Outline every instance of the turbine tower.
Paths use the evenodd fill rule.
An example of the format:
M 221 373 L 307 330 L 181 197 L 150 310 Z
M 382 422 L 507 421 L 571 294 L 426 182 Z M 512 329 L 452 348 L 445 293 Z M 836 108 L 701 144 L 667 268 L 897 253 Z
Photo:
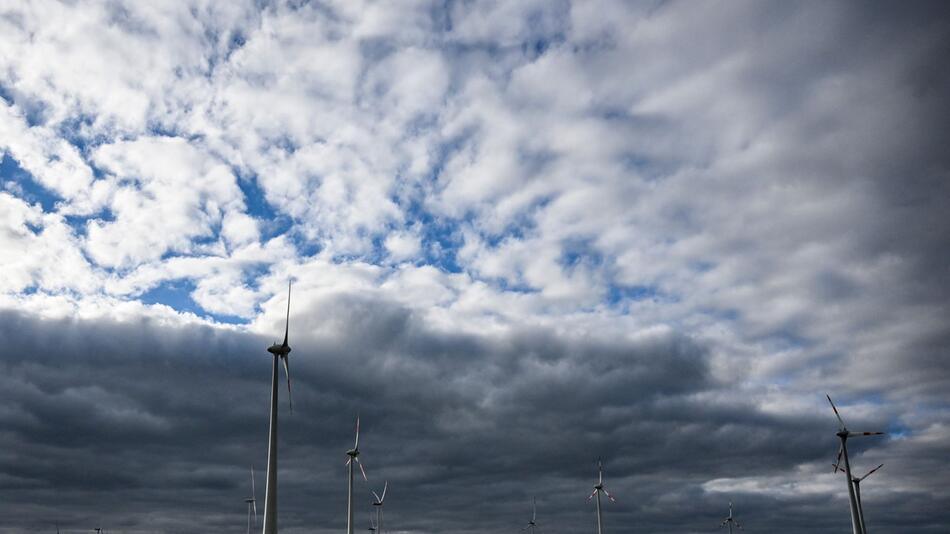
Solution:
M 376 509 L 376 519 L 374 527 L 377 532 L 381 532 L 382 510 L 385 497 L 387 492 L 388 486 L 388 480 L 384 484 L 384 488 L 381 496 L 374 491 L 372 493 L 375 499 L 372 504 Z
M 377 524 L 375 521 L 374 517 L 371 513 L 370 515 L 371 521 L 371 527 L 368 528 L 369 531 L 375 534 L 378 530 Z
M 362 465 L 358 458 L 360 453 L 358 448 L 359 440 L 359 416 L 357 416 L 356 425 L 356 435 L 354 447 L 346 452 L 347 456 L 346 465 L 349 467 L 348 472 L 348 490 L 347 513 L 347 534 L 354 534 L 354 529 L 353 486 L 354 472 L 354 464 L 358 465 L 365 481 L 368 481 Z
M 602 534 L 602 520 L 601 501 L 600 494 L 603 493 L 612 502 L 616 502 L 614 498 L 609 493 L 604 486 L 602 461 L 598 460 L 598 482 L 594 487 L 592 494 L 588 498 L 588 503 L 594 497 L 596 496 L 597 526 L 597 533 Z
M 520 530 L 524 531 L 530 528 L 532 534 L 534 534 L 537 526 L 536 519 L 536 498 L 533 498 L 533 507 L 532 518 L 525 527 Z
M 882 435 L 884 432 L 852 432 L 847 429 L 845 424 L 829 395 L 825 394 L 829 401 L 840 424 L 838 432 L 836 434 L 839 438 L 841 443 L 835 465 L 835 472 L 839 469 L 840 462 L 843 454 L 844 464 L 844 470 L 846 474 L 849 497 L 852 526 L 852 534 L 866 534 L 862 524 L 852 475 L 850 465 L 846 444 L 849 437 L 876 435 Z
M 738 521 L 733 515 L 733 505 L 731 501 L 729 503 L 729 513 L 728 517 L 724 519 L 720 525 L 720 529 L 728 524 L 730 534 L 734 533 L 733 532 L 733 525 L 741 531 L 742 527 Z
M 252 465 L 251 470 L 252 493 L 250 498 L 244 499 L 248 506 L 247 529 L 247 533 L 250 534 L 251 530 L 251 526 L 252 510 L 253 512 L 253 524 L 256 529 L 257 521 L 256 496 L 255 483 L 254 470 Z
M 885 464 L 881 464 L 876 467 L 865 474 L 864 476 L 860 477 L 851 478 L 851 482 L 854 488 L 854 490 L 858 507 L 858 515 L 862 530 L 866 534 L 867 532 L 865 520 L 863 512 L 863 505 L 861 500 L 860 487 L 860 483 L 869 476 L 881 468 Z M 835 468 L 835 472 L 839 470 L 839 466 L 837 464 L 833 464 Z
M 278 415 L 277 411 L 278 399 L 278 372 L 279 361 L 283 363 L 287 379 L 288 395 L 291 412 L 293 411 L 288 355 L 291 351 L 288 341 L 289 327 L 290 295 L 291 285 L 288 281 L 288 293 L 287 312 L 285 322 L 285 336 L 282 344 L 275 343 L 267 349 L 273 356 L 272 382 L 270 410 L 267 475 L 266 480 L 264 516 L 263 534 L 277 534 L 277 435 Z

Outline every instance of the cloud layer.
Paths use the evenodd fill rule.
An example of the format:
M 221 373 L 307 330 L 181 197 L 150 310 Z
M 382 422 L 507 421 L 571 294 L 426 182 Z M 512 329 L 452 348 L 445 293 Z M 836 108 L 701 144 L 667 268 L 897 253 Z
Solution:
M 550 2 L 182 3 L 152 6 L 118 2 L 67 4 L 38 1 L 0 8 L 0 306 L 3 312 L 0 508 L 10 533 L 47 525 L 99 522 L 129 532 L 200 532 L 241 527 L 247 466 L 263 466 L 268 362 L 262 348 L 280 331 L 286 279 L 296 279 L 292 324 L 298 412 L 287 422 L 282 521 L 289 531 L 342 529 L 342 456 L 356 411 L 365 414 L 368 470 L 392 482 L 391 525 L 410 532 L 481 532 L 518 527 L 537 493 L 540 522 L 555 533 L 589 528 L 593 517 L 582 501 L 597 455 L 608 458 L 610 486 L 621 498 L 607 523 L 644 532 L 700 532 L 716 524 L 730 498 L 747 524 L 774 531 L 840 531 L 848 520 L 841 478 L 828 472 L 836 446 L 825 391 L 840 399 L 849 421 L 890 431 L 888 438 L 856 448 L 858 464 L 887 463 L 865 489 L 869 523 L 936 533 L 947 522 L 945 481 L 932 479 L 948 449 L 950 202 L 950 159 L 945 148 L 950 17 L 940 3 L 869 7 L 855 4 Z

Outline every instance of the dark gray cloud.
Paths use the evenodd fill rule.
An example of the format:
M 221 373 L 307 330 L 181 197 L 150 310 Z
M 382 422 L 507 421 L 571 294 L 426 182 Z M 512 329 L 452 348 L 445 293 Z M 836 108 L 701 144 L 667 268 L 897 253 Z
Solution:
M 804 463 L 827 464 L 836 449 L 830 412 L 789 418 L 763 413 L 751 399 L 723 400 L 730 385 L 712 379 L 704 346 L 681 334 L 665 330 L 637 341 L 571 338 L 538 327 L 489 338 L 435 333 L 399 305 L 342 296 L 324 303 L 340 319 L 337 342 L 306 335 L 325 312 L 306 310 L 294 314 L 292 366 L 295 380 L 295 414 L 281 406 L 281 522 L 288 532 L 333 531 L 343 528 L 345 501 L 344 452 L 350 442 L 355 413 L 362 413 L 364 460 L 374 486 L 390 480 L 387 521 L 396 530 L 418 532 L 484 532 L 517 528 L 536 494 L 546 530 L 563 533 L 588 527 L 594 516 L 584 500 L 592 481 L 596 456 L 608 459 L 608 485 L 620 501 L 609 506 L 607 519 L 618 530 L 700 532 L 715 524 L 728 497 L 737 501 L 747 524 L 787 533 L 807 525 L 818 532 L 839 530 L 847 519 L 844 506 L 819 495 L 784 498 L 761 493 L 720 495 L 703 491 L 702 484 L 713 479 L 754 474 L 779 478 Z M 270 361 L 264 338 L 206 327 L 172 327 L 145 321 L 42 320 L 6 311 L 2 317 L 2 442 L 0 504 L 6 532 L 46 529 L 54 522 L 78 530 L 101 524 L 114 532 L 204 532 L 243 528 L 248 466 L 264 467 Z M 868 499 L 882 512 L 893 504 L 904 510 L 928 510 L 937 505 L 926 485 L 912 496 L 891 493 L 882 501 L 868 483 Z M 939 462 L 946 447 L 922 444 L 904 453 L 921 463 Z M 937 532 L 946 514 L 934 511 L 920 521 L 920 532 Z M 854 425 L 882 426 L 886 421 L 851 418 Z M 359 484 L 357 493 L 366 505 L 370 486 Z M 872 515 L 882 528 L 891 519 Z

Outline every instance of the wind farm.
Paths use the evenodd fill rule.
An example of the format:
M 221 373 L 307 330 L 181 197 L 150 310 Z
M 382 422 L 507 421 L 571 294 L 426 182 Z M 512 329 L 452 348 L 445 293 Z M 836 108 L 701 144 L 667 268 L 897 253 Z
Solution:
M 0 3 L 0 534 L 239 534 L 458 534 L 947 533 L 950 514 L 950 154 L 950 2 L 602 0 L 85 0 L 25 0 Z

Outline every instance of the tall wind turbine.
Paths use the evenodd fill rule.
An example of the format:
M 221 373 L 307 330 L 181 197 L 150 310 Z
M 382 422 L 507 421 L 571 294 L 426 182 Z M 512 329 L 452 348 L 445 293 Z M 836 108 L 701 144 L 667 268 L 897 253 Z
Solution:
M 884 432 L 852 432 L 848 430 L 836 407 L 828 394 L 825 394 L 829 401 L 840 424 L 838 432 L 836 434 L 839 438 L 841 443 L 838 454 L 838 459 L 835 464 L 835 471 L 837 471 L 843 454 L 845 472 L 847 477 L 852 525 L 852 534 L 866 534 L 862 524 L 852 475 L 850 465 L 846 444 L 849 437 L 876 435 L 882 435 Z
M 289 327 L 290 294 L 291 286 L 288 281 L 288 292 L 287 313 L 285 321 L 285 336 L 282 344 L 275 343 L 266 349 L 274 356 L 273 362 L 268 451 L 267 476 L 266 483 L 263 534 L 277 534 L 277 433 L 278 415 L 277 411 L 278 399 L 278 361 L 282 362 L 286 373 L 289 400 L 291 412 L 293 411 L 288 355 L 291 351 L 288 341 Z
M 356 421 L 356 435 L 354 447 L 346 452 L 347 456 L 346 464 L 349 468 L 348 473 L 347 530 L 347 534 L 353 534 L 354 530 L 353 486 L 354 472 L 354 464 L 358 465 L 365 481 L 368 481 L 362 465 L 358 458 L 360 453 L 358 448 L 359 440 L 359 415 Z
M 537 526 L 536 519 L 536 497 L 533 500 L 533 507 L 532 518 L 525 527 L 520 530 L 524 531 L 530 528 L 532 534 L 534 534 Z
M 384 502 L 388 487 L 388 481 L 385 481 L 383 490 L 381 496 L 374 491 L 372 493 L 375 499 L 372 504 L 376 509 L 376 521 L 374 526 L 377 532 L 381 532 L 382 510 Z
M 733 506 L 731 500 L 729 503 L 729 513 L 728 517 L 724 519 L 720 525 L 720 529 L 724 526 L 728 525 L 730 534 L 734 533 L 733 532 L 733 525 L 741 531 L 742 527 L 738 521 L 733 515 Z
M 881 464 L 868 472 L 864 476 L 851 478 L 851 482 L 854 488 L 854 490 L 858 507 L 858 515 L 861 525 L 862 530 L 866 534 L 867 532 L 865 520 L 863 512 L 863 505 L 861 500 L 860 487 L 860 483 L 869 476 L 881 468 L 885 464 Z M 836 472 L 839 468 L 838 464 L 834 464 Z
M 253 524 L 256 529 L 257 521 L 256 496 L 255 483 L 254 470 L 252 465 L 251 470 L 252 493 L 250 498 L 244 499 L 248 506 L 247 529 L 247 533 L 250 534 L 251 530 L 251 526 L 252 510 L 253 512 Z
M 602 461 L 598 460 L 598 483 L 594 486 L 594 490 L 588 498 L 588 503 L 594 497 L 596 496 L 597 526 L 597 533 L 602 534 L 602 522 L 601 501 L 600 494 L 603 493 L 612 502 L 616 502 L 614 498 L 609 493 L 604 486 L 603 471 Z

